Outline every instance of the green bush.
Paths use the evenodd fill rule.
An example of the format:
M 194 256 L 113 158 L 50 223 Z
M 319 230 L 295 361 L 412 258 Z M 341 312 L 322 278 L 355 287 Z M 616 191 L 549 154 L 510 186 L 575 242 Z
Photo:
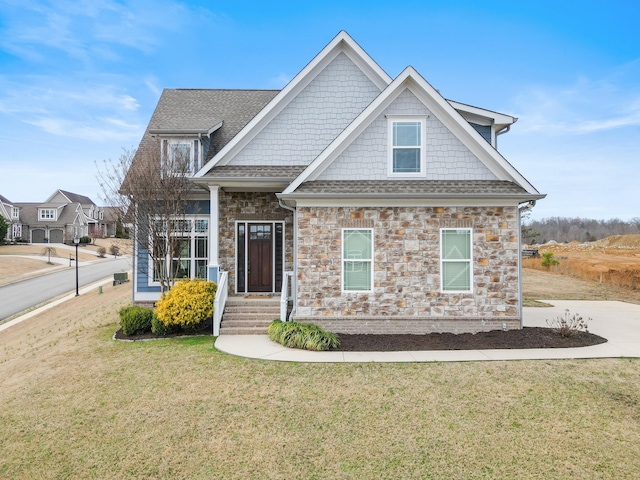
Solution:
M 338 337 L 335 333 L 329 332 L 316 325 L 297 322 L 286 322 L 276 319 L 270 325 L 268 329 L 269 337 L 274 341 L 290 348 L 294 348 L 318 351 L 323 351 L 338 347 L 340 343 Z
M 213 282 L 200 279 L 185 279 L 177 282 L 156 304 L 156 314 L 160 322 L 167 326 L 178 326 L 184 329 L 194 329 L 200 324 L 213 316 L 213 306 L 217 285 Z
M 169 326 L 165 324 L 159 320 L 157 314 L 154 312 L 152 319 L 151 328 L 152 333 L 162 336 L 167 335 L 174 333 L 180 329 L 174 325 Z
M 550 251 L 549 251 L 542 253 L 541 265 L 545 267 L 549 267 L 558 265 L 560 262 L 556 259 L 554 257 L 554 253 Z
M 145 333 L 151 331 L 152 325 L 153 310 L 136 305 L 123 307 L 119 311 L 121 329 L 125 335 L 135 335 Z
M 84 236 L 79 239 L 81 245 L 82 244 L 90 244 L 91 242 L 91 238 L 87 236 Z

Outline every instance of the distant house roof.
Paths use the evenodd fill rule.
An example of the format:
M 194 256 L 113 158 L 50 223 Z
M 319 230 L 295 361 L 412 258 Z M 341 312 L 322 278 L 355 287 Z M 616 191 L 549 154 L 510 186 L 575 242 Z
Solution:
M 75 203 L 79 203 L 82 205 L 93 205 L 95 204 L 89 197 L 62 190 L 59 190 L 60 194 L 61 193 L 71 201 L 69 202 Z

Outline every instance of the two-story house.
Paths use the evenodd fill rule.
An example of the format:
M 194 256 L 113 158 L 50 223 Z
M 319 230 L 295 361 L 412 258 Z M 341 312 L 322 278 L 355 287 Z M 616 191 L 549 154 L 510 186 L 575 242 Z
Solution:
M 183 275 L 219 280 L 224 271 L 230 296 L 279 294 L 288 278 L 293 284 L 291 319 L 319 324 L 338 333 L 424 333 L 438 331 L 466 332 L 521 327 L 520 209 L 544 197 L 497 151 L 497 139 L 517 121 L 512 116 L 447 100 L 410 66 L 393 80 L 346 32 L 341 32 L 280 91 L 248 90 L 164 89 L 141 143 L 141 150 L 155 138 L 164 162 L 176 155 L 189 156 L 192 180 L 199 187 L 191 198 L 200 205 L 181 234 L 188 245 L 180 259 Z M 160 291 L 145 249 L 138 243 L 133 284 L 135 302 L 157 301 Z
M 102 236 L 110 236 L 115 235 L 115 220 L 109 214 L 105 212 L 105 208 L 97 206 L 89 197 L 62 190 L 56 190 L 44 203 L 15 203 L 13 207 L 19 215 L 19 230 L 13 238 L 32 243 L 72 243 L 75 237 L 81 237 L 93 235 Z

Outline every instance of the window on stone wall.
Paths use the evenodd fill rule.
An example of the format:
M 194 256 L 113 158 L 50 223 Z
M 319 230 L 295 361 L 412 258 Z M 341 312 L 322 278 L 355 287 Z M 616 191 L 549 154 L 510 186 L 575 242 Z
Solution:
M 343 265 L 343 291 L 371 291 L 373 288 L 373 229 L 343 229 L 342 232 L 343 257 L 342 261 Z
M 472 233 L 471 229 L 441 229 L 441 285 L 442 291 L 457 292 L 470 292 L 472 288 Z

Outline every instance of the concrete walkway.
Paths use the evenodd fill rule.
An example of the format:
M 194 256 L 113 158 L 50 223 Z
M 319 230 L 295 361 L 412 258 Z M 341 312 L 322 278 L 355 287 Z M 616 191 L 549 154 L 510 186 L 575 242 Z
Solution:
M 546 319 L 552 320 L 563 314 L 567 308 L 571 315 L 578 313 L 585 319 L 592 317 L 588 330 L 609 340 L 606 343 L 589 347 L 558 349 L 506 349 L 484 350 L 377 352 L 314 352 L 287 348 L 270 340 L 267 335 L 228 335 L 218 337 L 215 346 L 220 351 L 238 356 L 257 359 L 277 361 L 331 363 L 338 362 L 431 362 L 507 360 L 566 359 L 595 358 L 640 357 L 640 305 L 614 301 L 569 301 L 551 300 L 552 308 L 540 308 L 528 307 L 524 309 L 524 325 L 531 327 L 536 326 L 547 327 Z

